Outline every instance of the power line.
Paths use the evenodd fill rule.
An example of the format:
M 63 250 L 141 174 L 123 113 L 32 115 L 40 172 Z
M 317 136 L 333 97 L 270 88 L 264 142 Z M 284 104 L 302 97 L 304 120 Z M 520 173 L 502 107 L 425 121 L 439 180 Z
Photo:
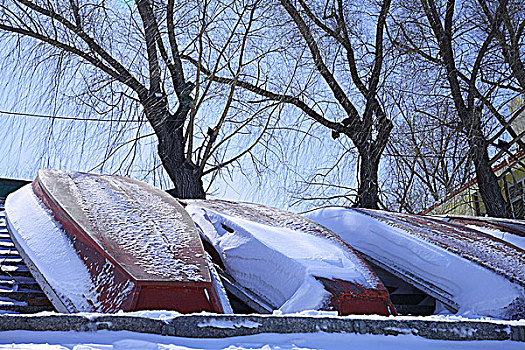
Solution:
M 429 154 L 416 154 L 414 155 L 410 154 L 392 153 L 388 152 L 384 152 L 383 155 L 386 156 L 392 157 L 411 158 L 429 158 L 442 159 L 440 158 L 447 159 L 461 159 L 464 157 L 460 156 L 443 155 Z
M 0 114 L 6 115 L 17 116 L 31 117 L 40 118 L 52 119 L 65 120 L 79 121 L 100 122 L 107 122 L 130 123 L 139 123 L 144 122 L 140 120 L 128 119 L 113 119 L 91 118 L 83 118 L 64 116 L 58 116 L 39 114 L 25 113 L 17 112 L 13 112 L 0 110 Z

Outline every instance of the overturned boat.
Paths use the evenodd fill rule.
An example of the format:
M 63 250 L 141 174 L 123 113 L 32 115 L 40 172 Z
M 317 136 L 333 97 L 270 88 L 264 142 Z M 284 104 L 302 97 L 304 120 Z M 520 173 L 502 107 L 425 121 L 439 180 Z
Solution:
M 218 267 L 226 276 L 226 284 L 231 285 L 229 291 L 239 297 L 252 302 L 257 312 L 271 312 L 277 310 L 288 313 L 310 310 L 335 310 L 339 315 L 358 314 L 372 314 L 391 315 L 396 313 L 388 292 L 377 276 L 360 256 L 346 243 L 328 229 L 304 217 L 284 211 L 260 205 L 219 200 L 193 200 L 184 202 L 185 207 L 200 230 L 206 246 Z
M 122 177 L 42 169 L 33 183 L 11 194 L 6 201 L 7 222 L 10 234 L 18 250 L 34 276 L 57 310 L 63 312 L 107 312 L 158 309 L 185 312 L 209 311 L 222 313 L 231 311 L 225 292 L 213 269 L 208 263 L 198 232 L 190 217 L 176 200 L 168 194 L 145 183 Z
M 525 317 L 525 251 L 518 246 L 479 229 L 482 223 L 469 222 L 469 227 L 465 226 L 466 221 L 451 220 L 447 222 L 436 218 L 374 210 L 343 208 L 325 208 L 311 212 L 306 216 L 330 229 L 355 248 L 370 262 L 424 291 L 438 300 L 451 312 L 456 312 L 462 315 L 481 316 L 488 316 L 506 319 L 517 319 Z

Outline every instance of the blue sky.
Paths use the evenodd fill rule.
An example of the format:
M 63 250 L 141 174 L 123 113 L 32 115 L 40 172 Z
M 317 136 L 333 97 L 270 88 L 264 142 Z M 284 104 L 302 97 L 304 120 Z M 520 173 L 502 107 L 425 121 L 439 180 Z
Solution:
M 120 125 L 114 126 L 107 122 L 51 119 L 0 113 L 0 151 L 3 156 L 0 159 L 0 176 L 32 180 L 41 167 L 80 171 L 87 171 L 122 174 L 141 179 L 163 188 L 170 188 L 171 184 L 161 169 L 159 160 L 156 154 L 156 138 L 151 136 L 141 139 L 137 158 L 130 168 L 119 166 L 129 148 L 124 147 L 101 168 L 100 163 L 109 149 L 114 149 L 111 143 L 124 141 L 136 136 L 137 124 L 126 124 L 129 130 L 120 135 L 119 140 L 115 141 L 115 134 L 111 132 L 119 129 Z M 301 181 L 316 169 L 321 170 L 323 164 L 330 164 L 337 159 L 339 143 L 336 143 L 328 137 L 328 133 L 321 129 L 318 133 L 322 136 L 310 139 L 298 138 L 291 132 L 289 138 L 281 140 L 271 151 L 265 150 L 265 157 L 273 157 L 268 168 L 255 168 L 247 156 L 241 163 L 242 167 L 230 167 L 215 180 L 209 192 L 212 197 L 261 203 L 286 208 L 297 201 L 291 191 L 301 195 Z M 5 75 L 0 78 L 4 88 L 0 93 L 0 111 L 53 115 L 53 111 L 49 107 L 50 103 L 44 99 L 40 90 L 29 82 L 19 85 L 13 85 L 9 76 Z M 145 122 L 139 134 L 146 135 L 152 133 L 149 125 Z M 74 117 L 74 114 L 68 114 L 66 105 L 57 115 L 61 117 Z M 310 207 L 308 203 L 301 204 L 294 209 L 300 211 Z M 156 175 L 146 173 L 153 167 L 157 167 Z M 351 179 L 356 172 L 352 172 L 346 175 Z M 83 115 L 79 118 L 98 118 Z M 281 158 L 273 153 L 281 153 Z

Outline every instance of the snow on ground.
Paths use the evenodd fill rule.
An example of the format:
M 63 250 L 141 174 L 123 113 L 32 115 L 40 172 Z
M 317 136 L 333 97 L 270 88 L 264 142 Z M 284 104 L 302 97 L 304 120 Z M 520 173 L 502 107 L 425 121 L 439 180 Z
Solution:
M 58 223 L 53 220 L 51 215 L 34 194 L 31 185 L 27 185 L 9 196 L 6 201 L 7 220 L 10 230 L 31 260 L 37 265 L 49 284 L 53 286 L 54 292 L 64 300 L 68 300 L 73 309 L 68 311 L 80 310 L 93 311 L 91 304 L 97 303 L 97 297 L 92 289 L 91 277 L 86 267 L 76 253 L 74 247 Z
M 515 317 L 513 313 L 522 309 L 525 302 L 525 292 L 523 287 L 480 265 L 464 258 L 411 233 L 365 214 L 356 210 L 344 208 L 325 208 L 311 212 L 306 216 L 325 226 L 333 231 L 359 251 L 382 263 L 413 276 L 425 285 L 433 290 L 443 298 L 449 300 L 449 306 L 457 308 L 457 312 L 462 315 L 471 315 L 490 316 L 498 318 L 508 318 Z
M 73 349 L 78 350 L 107 350 L 111 349 L 120 350 L 146 350 L 153 349 L 164 350 L 225 349 L 232 350 L 255 349 L 267 350 L 274 349 L 294 349 L 298 350 L 323 349 L 396 350 L 431 349 L 453 350 L 457 349 L 466 350 L 472 349 L 481 350 L 523 350 L 524 343 L 509 341 L 454 341 L 432 340 L 410 335 L 389 336 L 377 335 L 367 335 L 332 333 L 289 334 L 266 334 L 216 339 L 171 337 L 136 333 L 125 331 L 114 332 L 108 331 L 86 332 L 43 332 L 21 331 L 6 331 L 0 333 L 0 349 L 57 350 Z
M 360 267 L 362 263 L 351 250 L 327 238 L 313 235 L 303 230 L 261 223 L 216 211 L 204 206 L 200 206 L 198 201 L 185 207 L 195 222 L 220 255 L 227 270 L 239 284 L 257 294 L 272 306 L 286 313 L 312 309 L 318 309 L 324 306 L 330 296 L 321 283 L 313 277 L 337 278 L 358 283 L 368 288 L 376 288 L 375 280 L 371 281 L 368 270 Z

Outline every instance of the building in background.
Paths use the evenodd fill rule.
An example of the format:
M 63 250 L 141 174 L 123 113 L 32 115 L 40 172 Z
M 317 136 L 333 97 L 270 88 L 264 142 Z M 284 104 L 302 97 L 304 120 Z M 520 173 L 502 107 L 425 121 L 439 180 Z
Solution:
M 512 217 L 521 219 L 525 218 L 525 150 L 519 148 L 513 152 L 513 156 L 506 157 L 503 161 L 492 168 L 497 176 L 503 196 L 509 205 Z M 442 214 L 454 215 L 486 216 L 486 210 L 480 195 L 476 178 L 465 184 L 446 197 L 441 201 L 431 206 L 420 213 L 424 215 L 444 215 Z M 525 106 L 523 98 L 518 97 L 512 100 L 509 105 L 511 116 L 517 115 L 511 124 L 517 135 L 525 142 Z

